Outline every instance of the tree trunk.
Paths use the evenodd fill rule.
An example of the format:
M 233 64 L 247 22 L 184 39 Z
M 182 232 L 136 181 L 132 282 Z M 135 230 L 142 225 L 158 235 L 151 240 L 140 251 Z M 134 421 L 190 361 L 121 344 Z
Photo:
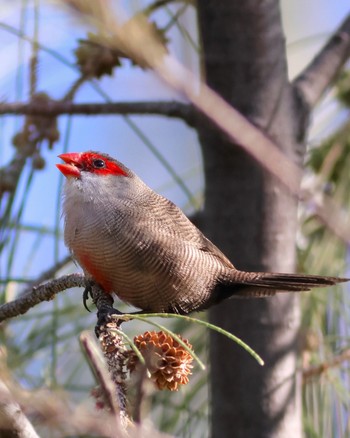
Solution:
M 211 372 L 212 437 L 270 437 L 301 437 L 301 411 L 300 388 L 296 376 L 296 368 L 299 322 L 299 302 L 297 296 L 285 293 L 271 298 L 246 300 L 232 299 L 210 310 L 210 321 L 240 337 L 259 353 L 266 362 L 262 368 L 243 350 L 221 335 L 212 333 L 210 354 Z M 202 37 L 203 63 L 208 84 L 248 118 L 263 129 L 289 157 L 298 161 L 303 149 L 298 140 L 299 120 L 296 116 L 297 102 L 288 79 L 284 39 L 278 0 L 257 0 L 234 1 L 198 0 L 199 25 Z M 268 174 L 240 148 L 229 143 L 205 122 L 198 128 L 203 149 L 206 183 L 204 222 L 205 233 L 216 243 L 238 268 L 243 270 L 292 272 L 295 267 L 295 240 L 297 204 L 276 179 Z

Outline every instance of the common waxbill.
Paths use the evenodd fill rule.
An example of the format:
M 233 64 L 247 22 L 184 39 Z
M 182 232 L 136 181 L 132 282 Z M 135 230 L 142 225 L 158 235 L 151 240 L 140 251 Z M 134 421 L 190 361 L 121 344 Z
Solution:
M 65 217 L 65 242 L 73 256 L 82 267 L 87 277 L 96 282 L 108 293 L 114 293 L 122 300 L 145 311 L 154 312 L 173 312 L 183 314 L 205 309 L 231 296 L 256 297 L 273 295 L 278 291 L 303 291 L 347 281 L 341 278 L 294 274 L 247 272 L 237 270 L 224 254 L 193 225 L 183 212 L 170 201 L 152 190 L 133 172 L 117 160 L 104 153 L 90 151 L 81 153 L 66 153 L 59 156 L 66 164 L 56 164 L 65 177 L 63 212 Z

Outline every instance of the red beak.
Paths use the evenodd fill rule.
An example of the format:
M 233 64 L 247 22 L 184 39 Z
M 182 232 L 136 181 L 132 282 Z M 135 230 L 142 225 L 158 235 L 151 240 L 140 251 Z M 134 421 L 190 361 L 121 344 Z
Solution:
M 61 171 L 64 176 L 68 178 L 71 177 L 79 178 L 80 176 L 80 169 L 82 168 L 81 159 L 81 154 L 79 153 L 66 153 L 58 156 L 58 157 L 62 159 L 66 164 L 56 164 L 56 167 Z

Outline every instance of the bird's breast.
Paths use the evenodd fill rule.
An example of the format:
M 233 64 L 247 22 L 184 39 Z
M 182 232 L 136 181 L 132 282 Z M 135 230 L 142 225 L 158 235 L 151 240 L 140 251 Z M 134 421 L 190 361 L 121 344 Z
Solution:
M 123 300 L 139 308 L 156 312 L 175 311 L 186 313 L 205 304 L 215 279 L 217 266 L 215 257 L 198 249 L 195 245 L 179 236 L 169 228 L 169 224 L 160 223 L 155 220 L 151 211 L 147 211 L 147 207 L 138 210 L 130 204 L 120 206 L 116 201 L 113 206 L 74 198 L 74 205 L 65 204 L 65 242 L 85 272 L 97 282 L 108 292 L 114 292 Z

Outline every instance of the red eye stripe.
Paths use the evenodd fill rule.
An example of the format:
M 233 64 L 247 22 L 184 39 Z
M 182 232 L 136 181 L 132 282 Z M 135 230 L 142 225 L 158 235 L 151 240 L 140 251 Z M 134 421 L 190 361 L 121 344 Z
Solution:
M 127 172 L 118 165 L 117 162 L 110 160 L 102 155 L 90 153 L 82 154 L 81 162 L 85 164 L 85 170 L 89 171 L 96 174 L 103 175 L 119 175 L 128 176 Z M 103 161 L 106 165 L 103 167 L 98 167 L 93 163 L 96 161 Z
M 127 173 L 120 167 L 116 164 L 116 163 L 104 160 L 106 165 L 105 167 L 97 168 L 93 166 L 93 164 L 92 163 L 91 170 L 92 172 L 101 175 L 120 175 L 127 176 Z

